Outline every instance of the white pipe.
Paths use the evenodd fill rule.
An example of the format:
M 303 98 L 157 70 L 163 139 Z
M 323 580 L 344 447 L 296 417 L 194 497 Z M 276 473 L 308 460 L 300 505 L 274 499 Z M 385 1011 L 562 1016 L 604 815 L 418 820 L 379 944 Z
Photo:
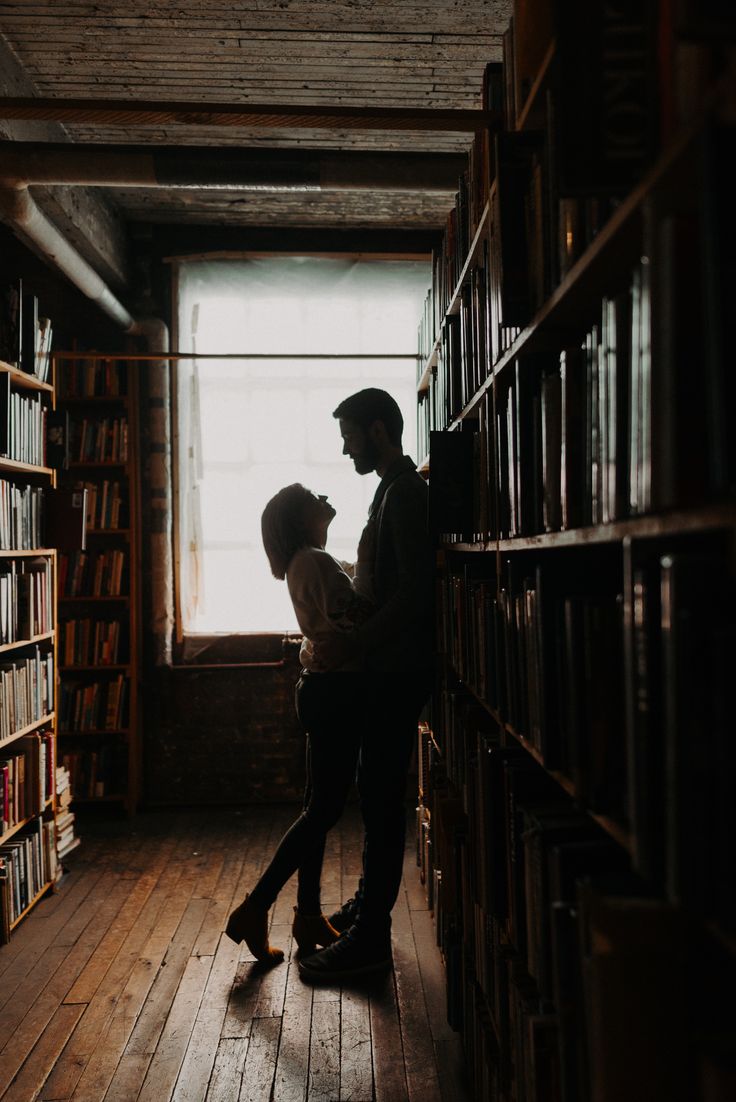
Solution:
M 34 246 L 119 325 L 127 332 L 135 335 L 138 324 L 93 268 L 66 240 L 60 232 L 39 208 L 25 185 L 10 188 L 0 186 L 0 217 L 22 233 Z

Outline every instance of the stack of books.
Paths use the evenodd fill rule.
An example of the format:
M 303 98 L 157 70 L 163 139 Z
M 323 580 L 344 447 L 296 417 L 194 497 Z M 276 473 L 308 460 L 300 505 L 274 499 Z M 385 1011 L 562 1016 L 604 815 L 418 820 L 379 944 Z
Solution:
M 70 807 L 72 796 L 69 770 L 62 765 L 56 768 L 57 808 L 56 822 L 57 834 L 57 853 L 60 861 L 80 844 L 80 839 L 74 833 L 75 816 Z

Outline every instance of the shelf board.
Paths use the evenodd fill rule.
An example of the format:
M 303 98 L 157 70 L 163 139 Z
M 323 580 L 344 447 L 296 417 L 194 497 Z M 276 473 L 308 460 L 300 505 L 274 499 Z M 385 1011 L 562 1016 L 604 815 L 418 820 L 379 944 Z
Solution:
M 40 816 L 40 811 L 39 813 L 29 816 L 20 821 L 12 827 L 7 830 L 4 834 L 0 835 L 0 845 L 2 845 L 6 842 L 22 829 Z
M 556 41 L 552 38 L 529 93 L 516 122 L 516 128 L 519 132 L 525 128 L 537 106 L 540 93 L 544 90 L 556 52 Z
M 49 393 L 53 393 L 53 387 L 50 383 L 40 380 L 35 376 L 31 375 L 4 361 L 0 361 L 0 372 L 10 375 L 11 385 L 20 389 L 24 389 L 44 392 Z
M 639 539 L 684 535 L 689 533 L 730 528 L 736 524 L 736 502 L 718 504 L 660 514 L 647 514 L 612 523 L 530 536 L 479 542 L 464 542 L 441 544 L 442 548 L 465 552 L 494 553 L 561 548 L 621 542 L 626 538 Z
M 28 474 L 51 478 L 55 473 L 53 469 L 48 467 L 23 462 L 2 457 L 0 460 L 0 471 L 11 473 Z
M 130 733 L 128 728 L 115 728 L 113 729 L 83 729 L 67 731 L 59 731 L 57 736 L 61 738 L 86 736 L 97 737 L 105 735 L 123 736 L 127 737 Z
M 72 796 L 72 803 L 77 805 L 82 804 L 124 803 L 126 799 L 125 794 L 112 794 L 98 797 L 90 797 Z
M 52 806 L 53 800 L 46 800 L 42 809 L 31 815 L 26 815 L 26 818 L 17 823 L 3 834 L 0 834 L 0 845 L 3 845 L 11 839 L 14 834 L 16 834 L 35 820 L 40 819 L 43 812 Z
M 32 549 L 0 549 L 0 558 L 9 558 L 50 557 L 55 556 L 57 552 L 55 548 L 36 548 Z
M 625 827 L 609 816 L 596 813 L 587 808 L 586 810 L 588 815 L 619 845 L 630 854 L 633 848 L 631 836 Z
M 71 674 L 82 672 L 100 672 L 104 673 L 111 672 L 121 672 L 130 670 L 130 664 L 85 664 L 81 665 L 60 665 L 58 668 L 60 673 Z
M 53 881 L 47 882 L 33 898 L 27 906 L 10 925 L 10 929 L 13 930 L 32 909 L 53 885 Z
M 0 653 L 5 653 L 9 651 L 48 640 L 52 640 L 55 632 L 51 631 L 31 637 L 27 639 L 19 640 L 13 642 L 0 645 Z
M 69 469 L 119 469 L 127 467 L 128 459 L 123 460 L 91 461 L 79 460 L 74 460 L 69 463 Z
M 42 726 L 52 724 L 54 717 L 54 713 L 49 713 L 23 728 L 16 731 L 12 734 L 0 740 L 0 748 L 10 745 L 15 741 L 24 736 L 31 733 Z
M 563 790 L 574 800 L 579 803 L 582 810 L 624 849 L 630 853 L 632 848 L 632 842 L 629 833 L 620 823 L 608 816 L 597 813 L 580 803 L 574 784 L 566 775 L 556 770 L 550 769 L 546 766 L 542 755 L 532 742 L 501 718 L 500 714 L 478 695 L 472 687 L 460 677 L 453 667 L 453 673 L 473 697 L 498 725 L 519 743 Z

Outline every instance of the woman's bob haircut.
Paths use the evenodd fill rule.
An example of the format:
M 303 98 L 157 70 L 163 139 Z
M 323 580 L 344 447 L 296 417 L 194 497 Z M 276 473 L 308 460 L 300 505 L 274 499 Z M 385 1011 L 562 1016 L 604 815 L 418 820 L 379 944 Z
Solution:
M 263 511 L 261 521 L 262 540 L 273 576 L 280 580 L 284 579 L 290 562 L 296 552 L 301 548 L 311 545 L 305 521 L 307 504 L 314 498 L 311 492 L 301 484 L 295 483 L 282 488 L 270 499 Z

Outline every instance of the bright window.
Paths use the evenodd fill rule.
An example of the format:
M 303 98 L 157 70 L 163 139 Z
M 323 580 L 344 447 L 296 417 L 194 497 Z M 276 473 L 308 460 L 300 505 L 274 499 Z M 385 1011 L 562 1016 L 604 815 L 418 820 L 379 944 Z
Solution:
M 385 388 L 396 398 L 405 417 L 404 450 L 416 459 L 416 359 L 410 358 L 416 347 L 417 325 L 429 280 L 429 263 L 414 261 L 374 261 L 304 257 L 182 261 L 178 269 L 178 349 L 214 357 L 180 362 L 177 367 L 179 580 L 180 623 L 185 634 L 298 631 L 285 584 L 271 577 L 261 542 L 260 517 L 267 500 L 281 487 L 296 480 L 329 497 L 338 512 L 330 531 L 328 551 L 351 562 L 378 477 L 357 475 L 342 449 L 338 425 L 331 413 L 343 398 L 367 385 Z M 278 353 L 279 359 L 213 358 Z M 369 359 L 327 358 L 341 353 L 377 355 Z

